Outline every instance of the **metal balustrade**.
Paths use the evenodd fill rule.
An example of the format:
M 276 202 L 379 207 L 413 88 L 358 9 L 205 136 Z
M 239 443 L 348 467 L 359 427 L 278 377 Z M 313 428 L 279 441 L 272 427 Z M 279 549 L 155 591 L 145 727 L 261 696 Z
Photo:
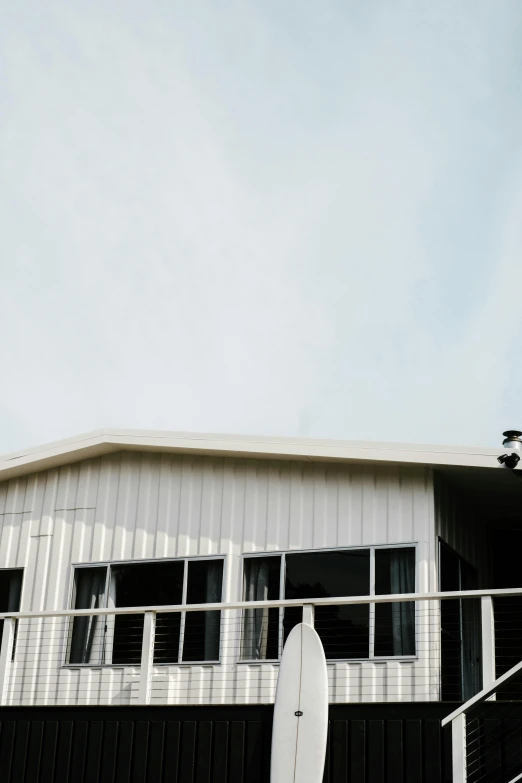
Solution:
M 522 589 L 387 595 L 248 602 L 9 613 L 0 614 L 3 626 L 0 654 L 0 703 L 4 705 L 151 704 L 246 704 L 274 702 L 279 662 L 285 639 L 293 625 L 301 620 L 303 609 L 315 618 L 315 626 L 323 642 L 327 659 L 331 702 L 432 701 L 492 686 L 495 681 L 496 652 L 495 647 L 496 599 L 522 596 Z M 516 640 L 521 629 L 511 625 L 503 614 L 501 626 Z M 462 720 L 457 716 L 454 722 L 454 735 L 461 738 Z M 509 655 L 518 654 L 513 644 Z
M 517 778 L 522 768 L 522 702 L 519 695 L 522 682 L 522 660 L 443 719 L 442 726 L 451 726 L 452 735 L 453 783 L 507 783 Z M 488 709 L 488 703 L 495 700 L 495 705 L 490 704 Z M 496 707 L 493 714 L 491 711 L 492 706 Z

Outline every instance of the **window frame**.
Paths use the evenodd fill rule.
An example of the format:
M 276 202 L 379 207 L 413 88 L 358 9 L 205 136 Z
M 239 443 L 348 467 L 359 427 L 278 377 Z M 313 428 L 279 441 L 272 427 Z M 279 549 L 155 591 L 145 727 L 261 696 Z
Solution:
M 0 572 L 11 571 L 18 571 L 22 572 L 22 581 L 20 593 L 20 606 L 17 612 L 22 611 L 21 607 L 23 602 L 23 596 L 25 584 L 24 576 L 24 572 L 26 568 L 25 566 L 2 566 L 0 568 Z M 8 613 L 7 611 L 2 613 Z
M 23 600 L 25 584 L 24 572 L 26 567 L 24 566 L 15 566 L 13 567 L 5 566 L 0 567 L 0 572 L 11 571 L 19 571 L 22 573 L 22 577 L 20 593 L 19 607 L 17 611 L 18 612 L 22 611 Z M 18 636 L 18 620 L 16 620 L 15 624 L 12 649 L 11 661 L 14 663 Z M 3 621 L 0 625 L 0 646 L 1 644 L 1 639 L 3 628 Z
M 375 592 L 375 550 L 403 548 L 415 549 L 415 591 L 418 592 L 419 580 L 419 562 L 418 558 L 419 550 L 418 541 L 401 543 L 339 547 L 274 550 L 267 552 L 244 552 L 241 557 L 241 589 L 242 601 L 244 595 L 245 559 L 260 557 L 277 557 L 281 558 L 279 598 L 274 600 L 283 600 L 286 575 L 286 555 L 313 553 L 337 552 L 369 550 L 370 560 L 369 586 L 370 590 L 368 594 L 371 598 L 377 596 Z M 373 602 L 369 604 L 369 657 L 328 659 L 326 664 L 343 663 L 356 663 L 372 661 L 378 662 L 393 661 L 414 661 L 419 659 L 417 639 L 417 634 L 419 626 L 418 602 L 415 602 L 415 655 L 383 656 L 375 656 L 375 608 L 376 604 Z M 283 618 L 284 608 L 279 608 L 278 658 L 264 659 L 254 659 L 238 658 L 237 663 L 250 665 L 267 663 L 272 664 L 280 662 L 283 648 Z M 309 603 L 314 603 L 312 598 Z
M 138 565 L 150 563 L 161 563 L 184 562 L 182 597 L 182 606 L 186 603 L 188 577 L 188 561 L 222 560 L 223 564 L 221 594 L 222 601 L 226 589 L 227 567 L 227 555 L 199 555 L 197 556 L 149 558 L 140 559 L 100 561 L 85 563 L 75 563 L 71 564 L 68 606 L 73 610 L 76 582 L 75 576 L 77 569 L 97 568 L 106 567 L 106 576 L 104 592 L 104 608 L 108 608 L 110 595 L 111 571 L 112 566 Z M 220 620 L 219 655 L 218 659 L 209 661 L 182 661 L 185 621 L 186 611 L 182 611 L 180 623 L 180 637 L 178 645 L 178 661 L 153 663 L 154 667 L 206 665 L 221 665 L 223 639 L 222 626 L 222 616 Z M 90 669 L 97 668 L 140 668 L 141 664 L 99 663 L 69 663 L 71 636 L 70 630 L 74 618 L 69 618 L 68 638 L 62 668 L 85 668 Z

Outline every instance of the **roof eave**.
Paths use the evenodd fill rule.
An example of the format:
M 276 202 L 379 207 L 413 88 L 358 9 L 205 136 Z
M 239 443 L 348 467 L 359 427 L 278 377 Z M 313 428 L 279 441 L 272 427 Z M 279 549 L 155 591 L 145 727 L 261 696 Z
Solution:
M 502 451 L 492 449 L 462 448 L 442 446 L 418 446 L 406 444 L 394 444 L 283 438 L 233 436 L 149 431 L 100 430 L 7 456 L 0 460 L 0 481 L 42 471 L 124 450 L 161 452 L 224 457 L 354 463 L 381 463 L 401 465 L 474 467 L 499 469 L 496 458 Z

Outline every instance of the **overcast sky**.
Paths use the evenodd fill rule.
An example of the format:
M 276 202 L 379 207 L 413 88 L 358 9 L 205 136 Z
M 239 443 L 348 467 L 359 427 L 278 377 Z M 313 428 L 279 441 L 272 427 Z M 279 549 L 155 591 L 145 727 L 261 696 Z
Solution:
M 522 426 L 522 4 L 517 0 L 320 0 L 151 0 L 19 1 L 3 4 L 0 32 L 0 453 L 103 427 L 117 427 L 499 446 L 502 429 Z

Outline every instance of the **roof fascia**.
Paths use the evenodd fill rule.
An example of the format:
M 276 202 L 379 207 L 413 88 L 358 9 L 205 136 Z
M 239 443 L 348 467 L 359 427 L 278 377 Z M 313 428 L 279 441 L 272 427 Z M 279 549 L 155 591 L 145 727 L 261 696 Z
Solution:
M 160 452 L 225 457 L 309 461 L 314 462 L 379 463 L 400 465 L 474 467 L 500 469 L 495 459 L 502 451 L 494 449 L 463 448 L 442 446 L 418 446 L 407 444 L 367 443 L 362 442 L 218 435 L 149 431 L 100 430 L 10 455 L 0 459 L 0 481 L 124 450 Z

